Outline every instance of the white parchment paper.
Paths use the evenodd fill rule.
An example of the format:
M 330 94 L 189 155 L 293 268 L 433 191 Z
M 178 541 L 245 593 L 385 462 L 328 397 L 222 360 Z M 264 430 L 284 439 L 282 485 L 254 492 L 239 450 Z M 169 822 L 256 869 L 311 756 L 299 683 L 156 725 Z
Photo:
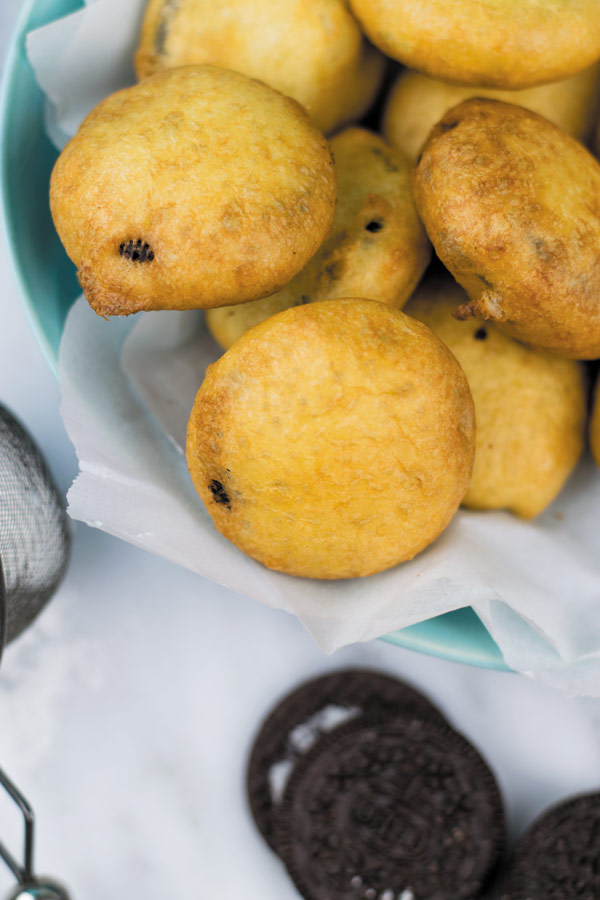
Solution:
M 244 555 L 218 534 L 191 484 L 182 450 L 189 411 L 206 367 L 220 352 L 206 331 L 201 313 L 147 313 L 132 319 L 103 321 L 80 298 L 69 313 L 61 345 L 59 368 L 63 399 L 62 414 L 80 461 L 80 473 L 69 493 L 70 515 L 174 561 L 239 592 L 294 613 L 327 652 L 354 641 L 366 640 L 460 607 L 472 605 L 500 647 L 509 666 L 571 694 L 600 696 L 600 475 L 590 458 L 585 459 L 553 507 L 531 524 L 504 513 L 459 512 L 442 537 L 412 562 L 369 578 L 335 582 L 316 582 L 270 572 Z M 60 148 L 85 115 L 105 95 L 133 82 L 132 59 L 145 0 L 90 0 L 88 7 L 28 35 L 28 54 L 47 97 L 48 133 Z

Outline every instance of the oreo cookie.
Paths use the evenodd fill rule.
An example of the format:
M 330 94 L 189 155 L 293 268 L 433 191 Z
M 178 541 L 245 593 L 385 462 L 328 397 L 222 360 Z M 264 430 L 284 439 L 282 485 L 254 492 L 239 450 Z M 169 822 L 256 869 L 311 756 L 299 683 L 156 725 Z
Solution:
M 478 752 L 466 740 L 438 719 L 374 718 L 364 716 L 321 737 L 318 743 L 298 762 L 290 778 L 277 818 L 276 845 L 291 877 L 301 894 L 308 900 L 470 900 L 480 895 L 497 865 L 503 850 L 505 831 L 502 802 L 494 776 Z
M 544 812 L 527 831 L 516 848 L 501 896 L 503 900 L 597 900 L 600 896 L 600 793 L 590 793 L 572 798 Z
M 341 670 L 305 683 L 282 700 L 264 721 L 254 742 L 247 770 L 247 790 L 250 808 L 258 828 L 271 847 L 277 852 L 274 830 L 275 814 L 283 795 L 286 783 L 298 760 L 325 734 L 344 723 L 368 713 L 383 716 L 400 717 L 408 723 L 414 718 L 432 720 L 444 724 L 445 720 L 440 712 L 420 693 L 401 681 L 370 670 L 351 669 Z

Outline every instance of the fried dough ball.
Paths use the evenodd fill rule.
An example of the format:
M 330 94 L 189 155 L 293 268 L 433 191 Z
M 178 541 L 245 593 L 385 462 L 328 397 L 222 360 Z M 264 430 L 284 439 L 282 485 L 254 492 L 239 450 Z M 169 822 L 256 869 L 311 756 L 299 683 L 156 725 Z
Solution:
M 446 0 L 349 0 L 367 36 L 386 54 L 412 68 L 423 71 L 432 76 L 454 82 L 512 89 L 524 88 L 565 78 L 585 68 L 600 58 L 600 0 Z
M 81 285 L 91 306 L 101 315 L 128 314 L 141 310 L 202 308 L 244 302 L 277 291 L 307 263 L 330 229 L 337 190 L 329 146 L 298 104 L 263 84 L 222 68 L 192 66 L 159 73 L 138 85 L 111 95 L 91 112 L 61 154 L 52 173 L 50 199 L 55 226 L 70 258 L 76 264 Z
M 467 298 L 461 288 L 448 278 L 425 281 L 407 305 L 406 312 L 426 324 L 448 347 L 456 357 L 466 375 L 474 400 L 476 420 L 476 449 L 472 480 L 463 501 L 464 506 L 480 509 L 507 509 L 525 518 L 531 518 L 542 512 L 558 495 L 576 464 L 583 450 L 586 415 L 585 383 L 581 364 L 528 346 L 505 335 L 492 324 L 457 321 L 451 312 Z
M 383 123 L 383 131 L 388 141 L 415 159 L 434 125 L 439 121 L 447 110 L 464 100 L 475 97 L 496 99 L 522 106 L 544 116 L 577 139 L 587 141 L 591 136 L 597 117 L 600 92 L 600 68 L 597 64 L 565 80 L 518 91 L 510 91 L 452 84 L 412 71 L 403 71 L 396 80 L 387 99 Z
M 469 485 L 474 451 L 474 421 L 472 400 L 465 376 L 449 350 L 426 327 L 384 303 L 360 299 L 336 299 L 288 309 L 249 330 L 208 370 L 193 407 L 188 427 L 187 458 L 193 482 L 220 532 L 245 552 L 268 567 L 291 574 L 324 579 L 349 578 L 378 572 L 415 556 L 441 533 L 452 517 Z
M 312 301 L 342 296 L 356 296 L 379 300 L 401 308 L 413 292 L 430 259 L 430 245 L 415 209 L 410 182 L 411 165 L 405 156 L 388 145 L 378 136 L 363 129 L 351 128 L 333 138 L 330 145 L 334 158 L 338 185 L 338 200 L 330 235 L 305 268 L 279 292 L 267 298 L 236 306 L 207 311 L 207 322 L 214 337 L 226 349 L 242 334 L 254 325 L 284 309 Z
M 542 117 L 509 103 L 471 99 L 448 111 L 427 140 L 414 176 L 415 200 L 429 236 L 441 260 L 468 293 L 472 301 L 461 306 L 456 314 L 492 320 L 511 336 L 564 356 L 589 360 L 600 356 L 600 165 L 583 146 Z
M 146 10 L 136 62 L 137 75 L 141 79 L 163 69 L 192 64 L 210 64 L 230 68 L 262 81 L 300 102 L 320 129 L 327 132 L 360 117 L 370 105 L 381 82 L 385 57 L 364 40 L 357 23 L 344 0 L 196 0 L 150 0 Z

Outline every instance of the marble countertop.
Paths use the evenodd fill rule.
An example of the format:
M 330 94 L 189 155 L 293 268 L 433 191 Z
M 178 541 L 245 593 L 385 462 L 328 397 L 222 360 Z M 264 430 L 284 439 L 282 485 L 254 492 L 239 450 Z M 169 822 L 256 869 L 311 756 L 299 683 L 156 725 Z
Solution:
M 472 668 L 416 654 L 376 641 L 324 656 L 293 617 L 253 602 L 88 527 L 75 527 L 72 563 L 60 590 L 33 627 L 7 649 L 0 674 L 0 763 L 33 803 L 38 817 L 37 870 L 64 880 L 76 900 L 119 898 L 195 900 L 199 897 L 291 900 L 298 895 L 282 868 L 263 843 L 249 816 L 244 795 L 244 768 L 253 733 L 276 698 L 304 678 L 347 665 L 373 666 L 405 678 L 429 694 L 458 728 L 482 750 L 500 780 L 513 841 L 540 809 L 564 795 L 600 786 L 600 701 L 569 700 L 520 676 Z M 44 451 L 61 489 L 67 490 L 77 465 L 59 416 L 59 388 L 31 334 L 18 296 L 3 235 L 0 251 L 3 319 L 0 334 L 0 397 L 27 425 Z M 18 854 L 21 844 L 21 824 L 11 804 L 0 795 L 0 839 Z M 0 10 L 0 56 L 2 60 L 21 0 L 3 0 Z M 0 865 L 0 898 L 13 887 L 10 873 Z

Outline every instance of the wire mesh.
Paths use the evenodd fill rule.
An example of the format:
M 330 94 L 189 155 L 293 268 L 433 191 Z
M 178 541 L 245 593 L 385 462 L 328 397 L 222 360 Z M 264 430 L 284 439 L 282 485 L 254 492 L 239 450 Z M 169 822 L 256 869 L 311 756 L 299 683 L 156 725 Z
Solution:
M 39 450 L 26 430 L 7 408 L 0 404 L 0 557 L 4 578 L 4 604 L 0 601 L 0 654 L 2 647 L 2 619 L 4 624 L 6 642 L 11 641 L 28 626 L 52 595 L 61 579 L 68 563 L 70 548 L 70 531 L 64 506 L 47 466 Z

